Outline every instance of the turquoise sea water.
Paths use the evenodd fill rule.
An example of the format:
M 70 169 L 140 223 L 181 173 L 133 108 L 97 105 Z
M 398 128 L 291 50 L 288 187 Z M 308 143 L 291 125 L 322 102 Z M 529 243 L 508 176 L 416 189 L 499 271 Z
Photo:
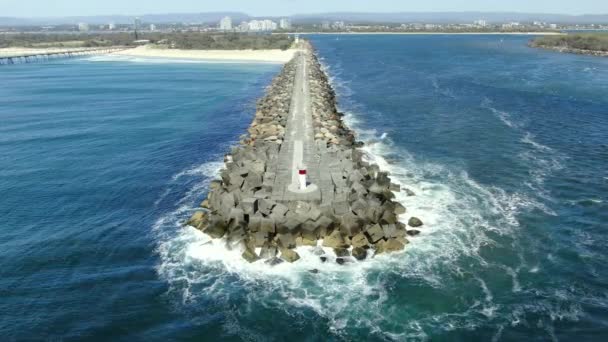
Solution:
M 238 255 L 209 242 L 203 234 L 180 225 L 205 197 L 206 187 L 221 166 L 222 156 L 251 123 L 255 101 L 281 66 L 268 64 L 215 64 L 157 60 L 93 58 L 1 67 L 0 72 L 0 333 L 6 340 L 288 340 L 451 340 L 569 340 L 604 341 L 608 335 L 607 252 L 608 230 L 608 59 L 556 53 L 526 48 L 527 36 L 311 36 L 338 92 L 341 109 L 366 144 L 367 157 L 391 172 L 394 180 L 416 192 L 415 198 L 398 194 L 399 200 L 426 223 L 422 233 L 404 252 L 346 266 L 322 265 L 304 252 L 302 262 L 273 269 L 244 263 Z M 307 272 L 319 267 L 319 275 Z

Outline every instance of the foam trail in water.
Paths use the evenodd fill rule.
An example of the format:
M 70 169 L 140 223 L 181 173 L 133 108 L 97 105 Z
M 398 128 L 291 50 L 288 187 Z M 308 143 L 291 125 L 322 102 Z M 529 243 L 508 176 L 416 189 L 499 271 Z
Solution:
M 500 110 L 492 106 L 492 101 L 486 97 L 482 102 L 481 107 L 490 111 L 506 125 L 511 128 L 517 133 L 521 135 L 520 142 L 528 147 L 517 156 L 524 161 L 529 168 L 530 178 L 525 184 L 537 194 L 540 198 L 551 201 L 551 196 L 544 187 L 545 180 L 555 172 L 563 168 L 563 162 L 566 158 L 563 154 L 548 146 L 542 144 L 535 140 L 535 136 L 530 131 L 526 130 L 526 124 L 524 121 L 516 122 L 512 115 L 506 111 Z M 550 215 L 556 215 L 554 211 L 543 205 L 538 205 L 539 209 Z

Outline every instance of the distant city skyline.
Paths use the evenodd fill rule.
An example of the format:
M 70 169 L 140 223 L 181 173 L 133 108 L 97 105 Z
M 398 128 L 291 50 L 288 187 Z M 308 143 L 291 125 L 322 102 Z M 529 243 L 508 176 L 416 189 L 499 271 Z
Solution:
M 234 11 L 246 13 L 255 16 L 286 16 L 290 15 L 329 12 L 453 12 L 476 11 L 544 13 L 561 14 L 608 14 L 608 0 L 581 0 L 574 2 L 560 2 L 545 0 L 532 1 L 526 0 L 497 1 L 493 0 L 432 0 L 428 1 L 394 0 L 378 0 L 371 2 L 367 0 L 309 0 L 304 2 L 295 0 L 261 0 L 257 1 L 237 0 L 229 0 L 202 3 L 196 0 L 174 0 L 170 1 L 140 0 L 125 1 L 121 0 L 88 1 L 76 0 L 59 0 L 47 1 L 37 0 L 26 2 L 15 0 L 0 0 L 2 10 L 0 17 L 50 17 L 112 15 L 136 15 L 185 12 L 189 13 Z

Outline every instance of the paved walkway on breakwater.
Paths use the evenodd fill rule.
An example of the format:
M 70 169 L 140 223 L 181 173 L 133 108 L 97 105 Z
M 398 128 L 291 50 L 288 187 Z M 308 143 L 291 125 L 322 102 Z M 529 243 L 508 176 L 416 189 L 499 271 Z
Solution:
M 276 201 L 286 203 L 294 201 L 309 201 L 330 204 L 337 198 L 342 201 L 346 200 L 345 196 L 336 196 L 336 194 L 345 193 L 347 184 L 342 179 L 343 165 L 336 163 L 336 157 L 333 152 L 328 151 L 325 144 L 315 144 L 309 84 L 308 61 L 304 53 L 299 53 L 296 57 L 298 61 L 289 116 L 286 127 L 285 139 L 278 157 L 278 162 L 275 168 L 276 179 L 273 186 L 272 199 Z M 307 191 L 297 191 L 298 178 L 298 170 L 299 166 L 306 166 L 309 186 Z

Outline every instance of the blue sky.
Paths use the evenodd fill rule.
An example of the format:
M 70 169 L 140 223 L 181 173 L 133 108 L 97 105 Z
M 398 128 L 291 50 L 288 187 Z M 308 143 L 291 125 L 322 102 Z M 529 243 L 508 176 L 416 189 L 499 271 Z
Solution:
M 409 11 L 506 11 L 575 14 L 608 14 L 608 0 L 579 0 L 575 1 L 555 0 L 417 0 L 227 0 L 63 0 L 0 0 L 0 16 L 39 17 L 52 16 L 99 15 L 117 14 L 134 15 L 161 13 L 227 11 L 241 11 L 253 15 L 288 15 L 296 13 L 314 13 L 336 11 L 382 12 Z

